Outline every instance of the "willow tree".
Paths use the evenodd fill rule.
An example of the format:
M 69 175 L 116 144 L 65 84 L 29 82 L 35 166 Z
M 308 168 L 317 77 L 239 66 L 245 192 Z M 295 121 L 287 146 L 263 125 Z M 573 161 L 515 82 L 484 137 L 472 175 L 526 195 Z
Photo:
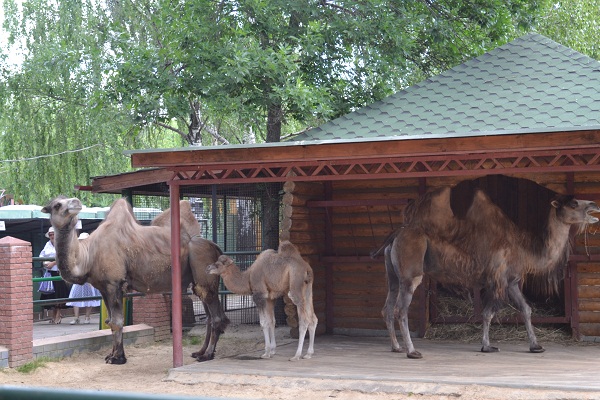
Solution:
M 21 48 L 22 59 L 19 65 L 9 66 L 10 57 L 3 60 L 0 96 L 0 147 L 2 178 L 0 185 L 14 195 L 16 200 L 28 203 L 44 204 L 48 199 L 58 194 L 74 195 L 75 184 L 87 185 L 91 176 L 119 173 L 129 169 L 129 160 L 121 154 L 123 149 L 148 146 L 150 142 L 143 136 L 131 135 L 136 130 L 127 113 L 114 104 L 104 102 L 101 92 L 105 87 L 112 65 L 108 62 L 111 58 L 105 46 L 107 35 L 97 28 L 102 22 L 101 11 L 90 3 L 75 1 L 59 1 L 50 6 L 42 1 L 23 1 L 21 10 L 8 0 L 5 4 L 5 27 L 11 34 L 12 51 Z M 105 203 L 111 200 L 91 196 L 87 193 L 79 194 L 89 204 Z

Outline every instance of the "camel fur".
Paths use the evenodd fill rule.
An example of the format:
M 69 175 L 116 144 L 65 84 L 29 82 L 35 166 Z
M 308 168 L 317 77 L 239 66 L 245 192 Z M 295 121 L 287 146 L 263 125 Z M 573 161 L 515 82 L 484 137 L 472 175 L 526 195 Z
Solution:
M 307 329 L 309 333 L 309 346 L 307 352 L 302 358 L 310 359 L 314 352 L 314 337 L 318 320 L 313 309 L 312 286 L 314 278 L 312 269 L 308 263 L 303 260 L 296 247 L 288 241 L 281 241 L 278 250 L 266 250 L 262 252 L 248 269 L 242 272 L 234 263 L 232 259 L 224 255 L 220 256 L 217 261 L 209 266 L 206 270 L 211 274 L 216 274 L 221 276 L 227 289 L 237 294 L 252 295 L 258 310 L 260 322 L 264 334 L 265 344 L 265 352 L 261 357 L 267 359 L 275 355 L 276 351 L 274 301 L 286 293 L 297 307 L 299 320 L 299 339 L 297 351 L 290 361 L 300 360 Z
M 82 205 L 80 199 L 58 196 L 42 208 L 42 212 L 50 214 L 50 221 L 55 230 L 56 259 L 63 279 L 78 284 L 90 283 L 100 291 L 107 307 L 108 317 L 106 321 L 113 333 L 113 349 L 105 359 L 109 364 L 125 364 L 126 358 L 123 347 L 123 326 L 122 299 L 125 291 L 134 290 L 143 293 L 158 293 L 171 291 L 171 259 L 170 210 L 165 211 L 157 217 L 151 226 L 143 226 L 135 218 L 130 204 L 124 199 L 118 199 L 112 205 L 105 219 L 86 240 L 78 240 L 75 228 Z M 193 283 L 193 291 L 204 302 L 208 317 L 207 334 L 201 350 L 192 355 L 199 361 L 213 359 L 218 338 L 229 322 L 222 309 L 218 297 L 218 280 L 206 274 L 206 266 L 216 261 L 222 253 L 217 245 L 200 237 L 200 227 L 187 201 L 180 201 L 180 247 L 182 278 L 182 292 L 186 292 L 189 284 Z
M 426 273 L 442 284 L 457 285 L 466 288 L 483 288 L 483 323 L 482 352 L 497 352 L 498 348 L 490 346 L 489 337 L 490 324 L 495 313 L 506 299 L 512 301 L 522 314 L 529 341 L 530 351 L 534 353 L 544 352 L 544 348 L 538 344 L 531 322 L 531 310 L 522 293 L 521 286 L 526 276 L 556 276 L 567 263 L 570 250 L 569 233 L 572 225 L 596 223 L 599 219 L 589 215 L 600 211 L 599 207 L 592 201 L 578 200 L 570 196 L 557 196 L 546 204 L 539 204 L 539 210 L 528 210 L 529 214 L 540 212 L 542 220 L 537 231 L 525 229 L 519 226 L 479 187 L 458 184 L 455 188 L 445 187 L 436 189 L 422 196 L 406 207 L 404 225 L 388 237 L 384 244 L 374 255 L 384 250 L 388 289 L 388 295 L 382 312 L 390 337 L 393 352 L 402 352 L 395 333 L 394 324 L 398 320 L 408 358 L 421 358 L 422 354 L 415 350 L 408 328 L 408 309 L 415 291 Z M 516 178 L 502 177 L 501 182 L 512 183 Z

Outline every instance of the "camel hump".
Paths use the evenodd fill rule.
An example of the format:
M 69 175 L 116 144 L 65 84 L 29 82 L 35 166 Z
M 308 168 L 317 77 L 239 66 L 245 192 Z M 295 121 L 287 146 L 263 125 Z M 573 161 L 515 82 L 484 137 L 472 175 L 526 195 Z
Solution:
M 283 256 L 300 256 L 300 254 L 296 246 L 289 241 L 285 240 L 287 241 L 281 241 L 279 245 L 278 252 L 280 254 Z
M 120 221 L 124 218 L 127 214 L 130 215 L 133 220 L 137 221 L 134 214 L 133 209 L 130 203 L 124 198 L 120 198 L 115 200 L 110 207 L 108 212 L 105 217 L 105 221 L 111 220 Z

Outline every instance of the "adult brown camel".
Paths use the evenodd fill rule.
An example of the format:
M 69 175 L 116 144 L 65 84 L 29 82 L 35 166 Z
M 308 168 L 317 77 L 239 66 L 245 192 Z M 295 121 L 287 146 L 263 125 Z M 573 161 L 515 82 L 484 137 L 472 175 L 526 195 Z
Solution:
M 125 199 L 116 200 L 112 205 L 105 219 L 87 239 L 79 241 L 75 229 L 82 203 L 78 199 L 59 196 L 48 203 L 41 211 L 50 214 L 50 221 L 55 230 L 56 257 L 62 277 L 69 282 L 81 284 L 89 282 L 100 291 L 107 306 L 108 316 L 106 321 L 113 333 L 113 350 L 105 359 L 109 364 L 122 364 L 126 362 L 123 346 L 123 325 L 122 300 L 124 291 L 133 290 L 143 293 L 159 293 L 171 290 L 170 209 L 164 212 L 155 219 L 153 226 L 143 226 L 135 219 L 132 208 Z M 229 322 L 220 305 L 218 298 L 218 280 L 207 275 L 206 266 L 217 260 L 222 253 L 216 244 L 199 237 L 200 228 L 188 201 L 181 201 L 180 206 L 181 224 L 181 251 L 182 287 L 184 291 L 193 282 L 193 292 L 203 301 L 208 317 L 207 334 L 202 349 L 192 355 L 200 361 L 212 359 L 219 337 Z
M 290 361 L 295 361 L 300 359 L 307 330 L 309 331 L 309 346 L 307 352 L 302 358 L 310 359 L 314 352 L 314 337 L 318 320 L 313 309 L 312 286 L 314 278 L 312 269 L 308 263 L 303 260 L 296 247 L 290 241 L 282 241 L 279 245 L 278 251 L 268 250 L 261 252 L 254 263 L 242 273 L 229 256 L 221 255 L 215 263 L 208 266 L 207 271 L 211 274 L 220 275 L 226 287 L 235 294 L 252 295 L 259 313 L 260 324 L 263 330 L 265 342 L 265 353 L 260 357 L 265 358 L 271 358 L 276 352 L 274 300 L 286 294 L 297 307 L 299 323 L 299 339 L 297 351 Z
M 479 187 L 479 179 L 462 183 L 452 188 L 448 187 L 439 188 L 425 194 L 406 207 L 404 225 L 388 237 L 384 244 L 374 255 L 384 249 L 388 291 L 386 302 L 382 311 L 390 337 L 393 352 L 401 352 L 393 325 L 398 320 L 408 358 L 421 358 L 422 354 L 415 350 L 408 329 L 408 310 L 415 290 L 421 282 L 424 274 L 431 275 L 437 282 L 470 288 L 483 287 L 483 325 L 482 352 L 497 352 L 497 348 L 489 345 L 489 327 L 494 314 L 505 300 L 511 300 L 522 314 L 529 341 L 530 351 L 534 353 L 544 352 L 544 348 L 538 344 L 531 321 L 531 309 L 524 297 L 520 285 L 526 276 L 558 277 L 567 262 L 570 250 L 569 233 L 572 225 L 596 223 L 599 219 L 589 214 L 599 212 L 599 207 L 592 201 L 577 200 L 571 196 L 555 196 L 534 209 L 529 209 L 528 213 L 541 215 L 539 223 L 526 226 L 516 220 L 508 205 L 516 190 L 499 191 L 496 202 Z M 517 178 L 498 176 L 499 181 L 505 187 L 518 188 Z

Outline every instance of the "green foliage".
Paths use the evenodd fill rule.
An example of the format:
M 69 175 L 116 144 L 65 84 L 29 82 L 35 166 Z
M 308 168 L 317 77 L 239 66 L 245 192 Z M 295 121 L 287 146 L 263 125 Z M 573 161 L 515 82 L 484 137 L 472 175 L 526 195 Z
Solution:
M 48 361 L 49 362 L 53 361 L 54 360 L 48 357 L 40 357 L 19 367 L 15 369 L 20 373 L 28 374 L 33 372 L 39 368 L 44 367 Z
M 273 141 L 357 109 L 517 37 L 534 25 L 542 3 L 536 1 L 382 0 L 296 0 L 230 0 L 217 2 L 209 0 L 135 0 L 123 2 L 4 0 L 5 28 L 10 34 L 10 43 L 24 49 L 24 60 L 19 70 L 7 68 L 0 58 L 0 157 L 1 185 L 23 202 L 41 204 L 57 194 L 74 195 L 74 184 L 89 184 L 89 177 L 129 171 L 128 159 L 121 154 L 124 149 L 247 142 L 254 133 L 257 141 Z M 94 202 L 109 204 L 111 199 L 94 197 Z M 89 204 L 92 200 L 91 194 L 78 193 Z
M 571 48 L 597 60 L 600 60 L 600 48 L 598 40 L 600 36 L 600 0 L 561 0 L 551 3 L 547 8 L 536 29 L 540 33 L 563 45 Z

